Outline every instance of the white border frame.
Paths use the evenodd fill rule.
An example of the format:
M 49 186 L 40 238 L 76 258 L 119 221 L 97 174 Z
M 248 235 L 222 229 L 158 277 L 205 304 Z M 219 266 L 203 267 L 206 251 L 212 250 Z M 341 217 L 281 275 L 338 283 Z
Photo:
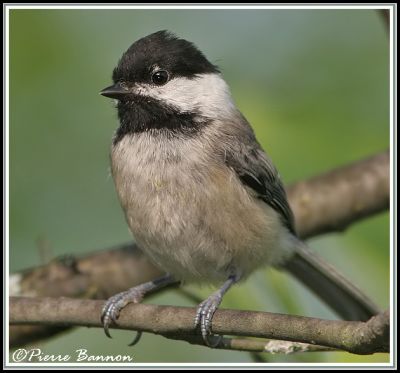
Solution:
M 36 369 L 48 367 L 55 369 L 61 369 L 66 367 L 97 368 L 108 368 L 112 367 L 125 368 L 163 367 L 167 368 L 204 367 L 232 367 L 242 368 L 246 367 L 259 368 L 307 367 L 309 369 L 319 369 L 323 367 L 370 368 L 382 367 L 391 368 L 397 360 L 397 352 L 394 346 L 394 340 L 395 334 L 397 342 L 397 331 L 394 327 L 398 320 L 394 318 L 394 306 L 397 302 L 397 295 L 394 291 L 396 268 L 395 258 L 396 254 L 394 249 L 397 244 L 397 233 L 395 229 L 395 199 L 397 202 L 397 191 L 394 187 L 394 183 L 397 178 L 397 168 L 395 164 L 397 149 L 394 142 L 395 136 L 394 120 L 397 116 L 397 108 L 395 104 L 394 97 L 396 86 L 394 67 L 394 47 L 397 47 L 394 30 L 398 26 L 394 22 L 397 14 L 396 3 L 392 4 L 362 5 L 349 4 L 335 5 L 324 4 L 308 5 L 258 5 L 164 5 L 153 4 L 141 5 L 120 5 L 108 4 L 96 5 L 40 4 L 36 5 L 28 4 L 3 4 L 3 19 L 5 18 L 4 28 L 5 48 L 3 55 L 4 66 L 3 70 L 5 85 L 3 89 L 3 100 L 4 124 L 3 129 L 5 145 L 4 149 L 5 171 L 3 175 L 3 185 L 5 185 L 4 202 L 5 209 L 4 214 L 5 227 L 3 225 L 5 270 L 5 298 L 3 298 L 3 310 L 5 306 L 5 338 L 4 343 L 5 347 L 4 366 L 14 368 L 27 368 Z M 186 9 L 190 10 L 203 9 L 299 9 L 373 9 L 389 10 L 390 14 L 390 174 L 390 261 L 390 317 L 391 329 L 390 344 L 391 350 L 389 363 L 315 363 L 311 364 L 305 363 L 133 363 L 127 364 L 117 363 L 17 363 L 9 361 L 9 276 L 9 208 L 9 45 L 9 11 L 15 9 L 101 9 L 105 10 L 112 9 L 156 9 L 160 10 L 167 9 Z

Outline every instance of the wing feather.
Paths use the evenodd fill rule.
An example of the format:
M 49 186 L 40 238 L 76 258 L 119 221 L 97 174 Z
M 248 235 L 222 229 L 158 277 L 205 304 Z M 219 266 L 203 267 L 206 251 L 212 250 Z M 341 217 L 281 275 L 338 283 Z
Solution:
M 250 126 L 246 121 L 247 127 L 245 132 L 241 134 L 240 139 L 235 137 L 230 137 L 227 149 L 225 149 L 225 162 L 237 175 L 243 184 L 253 190 L 257 198 L 261 199 L 280 214 L 283 222 L 290 232 L 295 233 L 294 216 L 287 200 L 287 196 L 279 174 L 271 161 L 258 143 Z

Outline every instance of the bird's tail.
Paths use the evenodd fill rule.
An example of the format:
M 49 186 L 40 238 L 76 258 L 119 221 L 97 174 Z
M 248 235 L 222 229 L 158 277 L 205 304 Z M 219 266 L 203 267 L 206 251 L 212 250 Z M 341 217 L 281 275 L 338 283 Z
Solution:
M 295 254 L 286 262 L 282 265 L 283 269 L 287 270 L 311 290 L 337 313 L 343 320 L 352 320 L 365 321 L 380 312 L 379 308 L 358 288 L 334 268 L 315 253 L 310 251 L 304 243 L 299 241 Z

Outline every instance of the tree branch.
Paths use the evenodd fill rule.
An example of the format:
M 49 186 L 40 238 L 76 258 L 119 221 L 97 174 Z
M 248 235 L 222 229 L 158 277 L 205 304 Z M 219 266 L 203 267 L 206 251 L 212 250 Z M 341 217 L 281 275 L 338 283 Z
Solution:
M 318 352 L 337 351 L 337 349 L 318 345 L 313 345 L 305 343 L 277 340 L 254 339 L 246 338 L 229 338 L 223 337 L 217 346 L 213 347 L 215 349 L 220 349 L 236 351 L 244 351 L 254 353 L 291 354 L 301 352 Z M 198 335 L 176 335 L 168 334 L 163 336 L 169 339 L 184 341 L 194 345 L 198 345 L 205 346 L 203 338 Z
M 288 188 L 289 201 L 294 213 L 298 231 L 301 237 L 305 238 L 335 231 L 342 231 L 355 221 L 388 209 L 390 197 L 390 163 L 389 152 L 387 151 L 366 159 L 295 184 Z
M 263 312 L 226 310 L 218 310 L 213 319 L 213 331 L 218 334 L 244 336 L 294 341 L 316 345 L 320 345 L 342 350 L 357 354 L 371 354 L 377 352 L 389 352 L 389 311 L 382 313 L 364 322 L 328 320 Z M 10 324 L 35 324 L 55 326 L 79 326 L 102 327 L 99 316 L 103 305 L 102 301 L 61 298 L 43 298 L 11 297 L 10 302 Z M 181 339 L 196 343 L 197 334 L 193 329 L 193 321 L 197 308 L 162 306 L 158 306 L 146 304 L 131 304 L 125 308 L 115 327 L 121 329 L 143 331 Z
M 289 200 L 295 215 L 299 235 L 304 238 L 332 231 L 342 230 L 357 220 L 385 210 L 389 207 L 389 153 L 387 151 L 369 158 L 293 185 L 288 190 Z M 10 277 L 10 296 L 49 297 L 71 297 L 104 299 L 128 288 L 155 278 L 161 275 L 162 271 L 154 267 L 134 243 L 117 246 L 108 250 L 95 252 L 89 255 L 79 258 L 68 257 L 58 258 L 43 266 L 22 271 Z M 55 334 L 66 329 L 35 326 L 19 326 L 10 328 L 10 346 L 17 346 Z

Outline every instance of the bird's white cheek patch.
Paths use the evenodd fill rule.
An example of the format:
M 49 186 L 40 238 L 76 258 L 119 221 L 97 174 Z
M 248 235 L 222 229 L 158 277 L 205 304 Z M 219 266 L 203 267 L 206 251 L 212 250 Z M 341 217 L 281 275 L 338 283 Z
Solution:
M 218 118 L 222 117 L 230 112 L 235 108 L 230 94 L 229 87 L 223 79 L 220 74 L 201 74 L 191 79 L 180 77 L 174 78 L 169 82 L 161 87 L 145 85 L 136 86 L 136 92 L 141 95 L 148 96 L 161 101 L 168 105 L 172 106 L 183 112 L 194 112 L 207 117 Z

